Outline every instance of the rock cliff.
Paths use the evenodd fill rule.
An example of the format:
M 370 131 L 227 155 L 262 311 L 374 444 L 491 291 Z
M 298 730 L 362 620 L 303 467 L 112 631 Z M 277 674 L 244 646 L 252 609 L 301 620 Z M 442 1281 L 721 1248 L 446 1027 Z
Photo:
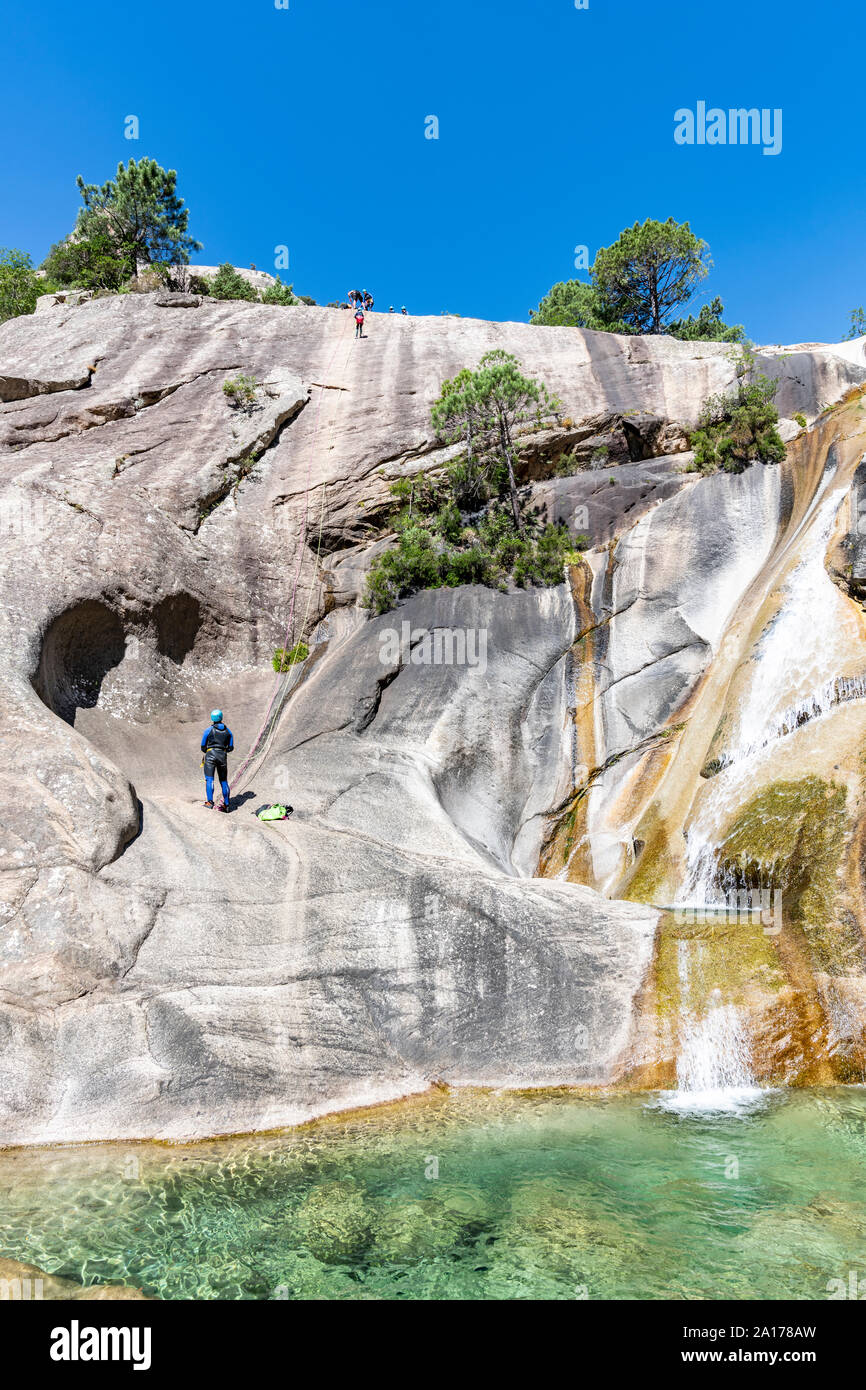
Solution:
M 760 363 L 778 377 L 782 414 L 804 413 L 813 429 L 788 425 L 789 461 L 707 480 L 686 471 L 685 436 L 706 396 L 733 380 L 726 346 L 464 320 L 370 315 L 367 338 L 354 342 L 349 313 L 148 294 L 59 303 L 0 327 L 0 519 L 4 534 L 0 628 L 3 754 L 0 770 L 0 1143 L 205 1134 L 276 1126 L 445 1081 L 521 1085 L 610 1083 L 659 1052 L 642 1019 L 658 956 L 658 912 L 687 872 L 684 828 L 707 761 L 724 762 L 724 697 L 748 647 L 725 650 L 735 618 L 760 642 L 773 564 L 810 530 L 832 473 L 842 506 L 863 448 L 856 402 L 821 416 L 866 382 L 862 345 L 765 350 Z M 499 593 L 477 587 L 427 592 L 372 622 L 358 602 L 368 561 L 387 541 L 388 483 L 447 460 L 428 423 L 441 381 L 502 346 L 562 398 L 562 425 L 523 440 L 522 481 L 550 516 L 589 536 L 592 549 L 559 588 Z M 223 706 L 241 759 L 265 728 L 264 749 L 238 784 L 238 810 L 226 818 L 203 809 L 197 746 L 212 705 Z M 312 652 L 300 668 L 276 679 L 269 662 L 291 619 L 291 641 L 305 635 Z M 470 638 L 473 659 L 431 659 L 420 644 L 454 632 Z M 249 811 L 278 795 L 296 808 L 290 820 L 265 827 Z M 234 406 L 222 386 L 240 373 L 257 381 L 254 404 Z M 556 476 L 555 459 L 571 450 L 588 465 L 571 477 Z M 859 604 L 827 579 L 860 639 Z M 829 679 L 861 670 L 832 660 Z

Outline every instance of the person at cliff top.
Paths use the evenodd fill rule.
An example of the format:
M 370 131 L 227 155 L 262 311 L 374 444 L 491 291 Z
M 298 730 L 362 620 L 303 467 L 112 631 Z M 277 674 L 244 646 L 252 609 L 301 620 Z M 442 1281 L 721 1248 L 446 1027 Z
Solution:
M 363 337 L 363 332 L 365 317 L 363 307 L 359 304 L 356 309 L 355 316 L 356 329 L 355 338 Z
M 228 813 L 230 793 L 227 776 L 227 755 L 234 749 L 232 732 L 223 722 L 223 712 L 219 708 L 211 712 L 211 725 L 203 734 L 200 747 L 204 755 L 202 763 L 204 770 L 206 789 L 206 807 L 213 808 L 214 775 L 218 776 L 224 801 L 219 809 Z
M 407 315 L 407 310 L 406 306 L 402 306 L 401 311 L 402 315 Z
M 365 290 L 364 292 L 363 301 L 365 310 L 370 311 L 372 308 L 374 303 L 373 296 Z

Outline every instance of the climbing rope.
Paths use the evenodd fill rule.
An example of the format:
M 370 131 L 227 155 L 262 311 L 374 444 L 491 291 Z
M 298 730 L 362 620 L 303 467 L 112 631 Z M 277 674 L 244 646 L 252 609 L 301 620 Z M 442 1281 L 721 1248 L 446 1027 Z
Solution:
M 256 736 L 249 753 L 240 766 L 230 786 L 230 792 L 241 791 L 250 779 L 254 765 L 260 763 L 266 752 L 288 697 L 297 684 L 292 666 L 289 681 L 281 680 L 282 672 L 277 672 L 274 687 L 263 722 Z M 289 651 L 294 632 L 295 605 L 306 540 L 312 463 L 316 450 L 320 425 L 321 405 L 326 387 L 323 383 L 319 389 L 312 439 L 309 450 L 305 482 L 303 519 L 298 540 L 298 553 L 282 650 L 284 655 Z M 317 544 L 315 557 L 317 566 L 321 549 L 324 514 L 325 480 L 320 485 L 320 501 Z M 327 365 L 324 375 L 328 377 L 351 320 L 347 318 Z M 311 584 L 300 632 L 304 632 L 309 615 L 315 585 Z M 349 347 L 344 362 L 344 369 L 348 362 L 353 340 L 349 337 Z M 335 419 L 331 423 L 329 442 L 333 439 Z

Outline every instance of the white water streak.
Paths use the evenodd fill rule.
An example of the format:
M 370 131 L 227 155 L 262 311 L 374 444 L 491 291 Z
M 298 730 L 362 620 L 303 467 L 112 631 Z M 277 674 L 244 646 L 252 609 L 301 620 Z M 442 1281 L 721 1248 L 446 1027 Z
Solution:
M 847 636 L 838 623 L 839 595 L 824 567 L 827 547 L 845 488 L 834 488 L 818 507 L 807 536 L 803 556 L 785 581 L 778 613 L 761 636 L 755 650 L 752 676 L 732 737 L 720 760 L 721 766 L 688 832 L 685 879 L 676 901 L 722 906 L 726 892 L 737 885 L 720 881 L 717 850 L 726 826 L 739 809 L 753 779 L 754 760 L 805 723 L 825 716 L 839 704 L 866 696 L 866 674 L 828 677 L 827 670 L 838 670 L 850 656 Z

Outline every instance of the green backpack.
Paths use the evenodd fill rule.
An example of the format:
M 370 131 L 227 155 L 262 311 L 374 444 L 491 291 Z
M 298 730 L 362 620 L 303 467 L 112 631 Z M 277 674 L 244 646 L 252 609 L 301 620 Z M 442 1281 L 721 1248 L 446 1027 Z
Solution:
M 275 821 L 285 819 L 290 813 L 293 808 L 277 803 L 260 808 L 256 813 L 257 817 L 263 821 Z

